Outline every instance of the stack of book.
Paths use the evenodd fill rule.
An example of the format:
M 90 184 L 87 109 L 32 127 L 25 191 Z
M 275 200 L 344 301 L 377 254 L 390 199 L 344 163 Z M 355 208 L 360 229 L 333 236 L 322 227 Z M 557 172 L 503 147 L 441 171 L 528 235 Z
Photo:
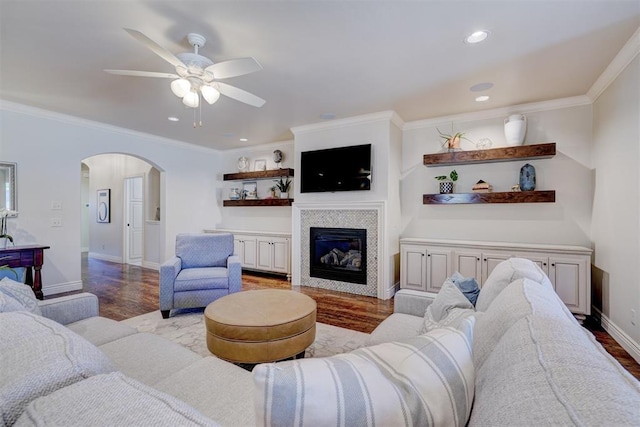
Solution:
M 480 180 L 473 186 L 472 191 L 475 193 L 488 193 L 492 192 L 492 186 L 484 181 Z

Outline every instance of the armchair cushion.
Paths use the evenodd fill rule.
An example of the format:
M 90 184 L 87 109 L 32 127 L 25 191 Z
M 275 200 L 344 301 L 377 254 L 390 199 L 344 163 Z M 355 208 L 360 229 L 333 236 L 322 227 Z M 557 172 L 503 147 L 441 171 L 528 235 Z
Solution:
M 175 280 L 174 287 L 174 291 L 178 292 L 183 291 L 206 289 L 224 289 L 228 288 L 228 269 L 225 267 L 209 267 L 207 268 L 190 268 L 181 270 Z
M 185 233 L 176 235 L 176 255 L 182 260 L 182 269 L 202 267 L 226 267 L 227 263 L 227 258 L 233 254 L 234 248 L 233 235 L 229 233 L 212 234 L 202 233 Z

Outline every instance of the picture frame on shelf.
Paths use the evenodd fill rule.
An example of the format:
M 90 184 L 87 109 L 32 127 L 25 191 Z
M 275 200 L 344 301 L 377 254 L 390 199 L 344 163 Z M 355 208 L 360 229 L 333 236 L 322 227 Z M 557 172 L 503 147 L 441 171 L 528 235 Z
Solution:
M 258 199 L 257 188 L 257 181 L 246 181 L 248 182 L 243 182 L 243 189 L 242 193 L 243 199 L 250 200 L 256 200 Z
M 266 159 L 256 159 L 254 162 L 254 171 L 266 171 L 267 162 Z

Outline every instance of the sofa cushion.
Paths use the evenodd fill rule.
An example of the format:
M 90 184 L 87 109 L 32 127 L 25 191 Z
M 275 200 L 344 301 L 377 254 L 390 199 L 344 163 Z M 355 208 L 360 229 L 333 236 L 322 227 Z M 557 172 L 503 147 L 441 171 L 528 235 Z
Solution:
M 99 346 L 111 360 L 118 369 L 127 375 L 150 386 L 165 378 L 170 374 L 186 367 L 202 358 L 201 356 L 178 344 L 157 335 L 148 333 L 136 333 Z
M 253 371 L 255 386 L 256 420 L 259 425 L 378 425 L 382 426 L 409 425 L 464 426 L 468 418 L 474 395 L 474 371 L 471 354 L 473 318 L 467 318 L 462 325 L 462 330 L 443 328 L 409 339 L 362 348 L 349 353 L 325 358 L 296 360 L 256 366 Z
M 474 334 L 474 363 L 477 369 L 482 365 L 506 331 L 520 319 L 530 314 L 534 314 L 539 317 L 550 318 L 560 322 L 567 322 L 577 325 L 577 322 L 553 290 L 527 278 L 516 280 L 504 289 L 495 299 L 487 311 L 477 318 Z
M 95 345 L 100 346 L 109 342 L 137 333 L 137 330 L 123 323 L 99 316 L 95 316 L 66 325 L 69 329 L 73 331 Z
M 463 319 L 475 313 L 473 306 L 467 298 L 453 282 L 450 278 L 447 278 L 434 300 L 434 302 L 427 307 L 423 320 L 423 324 L 420 333 L 424 334 L 436 328 L 445 326 L 458 327 Z
M 110 372 L 115 369 L 108 358 L 96 347 L 81 337 L 54 321 L 25 311 L 0 313 L 0 329 L 2 333 L 0 341 L 0 353 L 2 360 L 0 371 L 0 420 L 9 425 L 13 424 L 28 403 L 36 397 L 48 394 L 60 388 L 97 374 Z
M 521 278 L 527 278 L 553 289 L 553 287 L 548 277 L 537 264 L 529 260 L 521 258 L 510 258 L 497 265 L 483 284 L 478 297 L 475 307 L 477 311 L 486 311 L 492 302 L 500 293 L 507 286 L 514 281 Z
M 5 294 L 0 291 L 0 313 L 16 311 L 25 311 L 25 307 L 16 299 Z
M 174 284 L 174 291 L 178 292 L 205 289 L 228 289 L 229 285 L 228 269 L 225 267 L 202 267 L 198 268 L 190 268 L 181 270 L 176 277 Z
M 206 416 L 213 418 L 220 424 L 228 426 L 251 426 L 256 425 L 253 400 L 253 381 L 251 372 L 216 357 L 210 356 L 202 359 L 180 370 L 169 374 L 152 387 L 171 395 L 189 404 Z
M 41 397 L 30 403 L 23 414 L 15 425 L 16 427 L 37 426 L 140 426 L 144 425 L 149 426 L 218 426 L 213 420 L 208 419 L 196 410 L 180 400 L 145 385 L 118 372 L 110 374 L 99 375 L 56 391 L 47 396 Z
M 423 318 L 409 314 L 399 313 L 393 313 L 378 325 L 367 340 L 367 346 L 379 344 L 385 342 L 401 340 L 419 335 L 423 324 Z
M 0 282 L 0 292 L 16 301 L 22 305 L 24 310 L 28 311 L 34 314 L 41 315 L 41 311 L 36 298 L 31 287 L 23 283 L 17 282 L 5 276 Z
M 555 426 L 559 425 L 594 426 L 625 426 L 637 425 L 640 421 L 640 383 L 615 361 L 590 334 L 576 323 L 559 321 L 553 318 L 543 317 L 533 314 L 520 319 L 506 332 L 482 367 L 477 368 L 476 393 L 473 411 L 470 418 L 469 426 Z

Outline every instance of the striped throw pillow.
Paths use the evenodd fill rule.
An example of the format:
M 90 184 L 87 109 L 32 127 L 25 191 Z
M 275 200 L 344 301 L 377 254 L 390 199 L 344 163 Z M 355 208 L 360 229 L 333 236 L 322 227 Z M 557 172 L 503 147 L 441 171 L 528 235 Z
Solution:
M 256 422 L 263 426 L 313 426 L 317 425 L 348 426 L 356 425 L 363 426 L 465 426 L 469 417 L 473 400 L 475 375 L 472 359 L 472 341 L 474 318 L 470 317 L 462 321 L 460 328 L 441 328 L 413 338 L 359 349 L 352 352 L 325 358 L 306 359 L 259 365 L 254 368 Z

